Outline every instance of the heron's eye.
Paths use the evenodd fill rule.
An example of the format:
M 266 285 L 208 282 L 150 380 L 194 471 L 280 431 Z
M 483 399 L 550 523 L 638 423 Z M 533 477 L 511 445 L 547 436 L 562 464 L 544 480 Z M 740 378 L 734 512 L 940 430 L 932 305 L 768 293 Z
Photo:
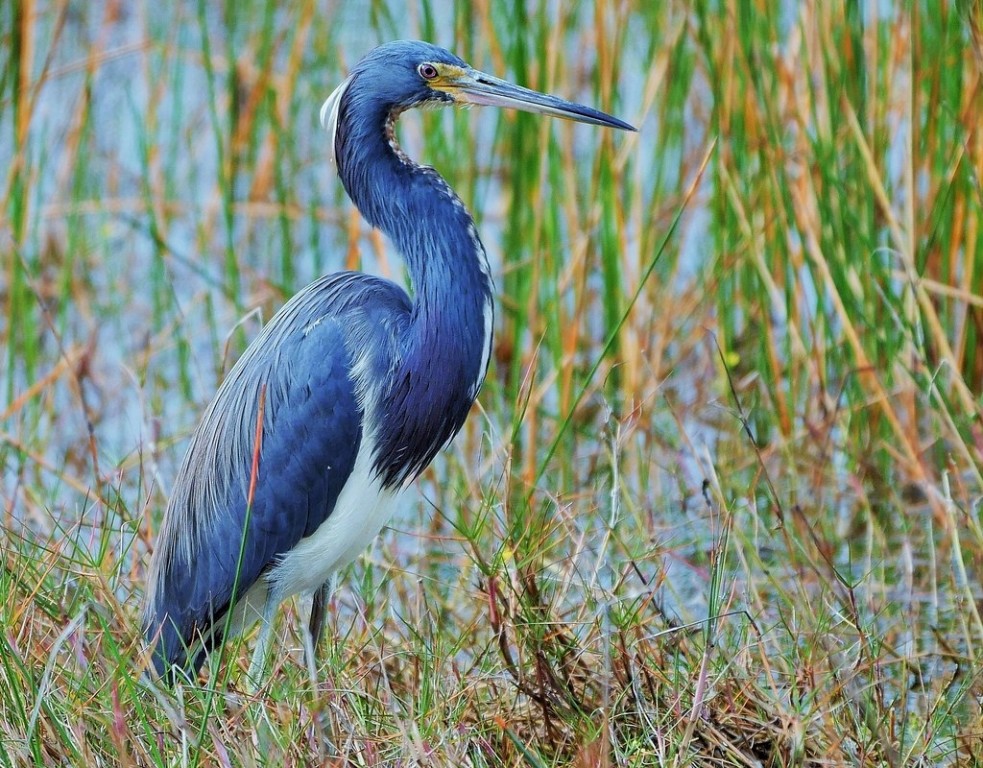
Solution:
M 428 80 L 434 80 L 438 75 L 438 70 L 433 64 L 427 63 L 423 63 L 418 66 L 418 72 L 423 79 Z

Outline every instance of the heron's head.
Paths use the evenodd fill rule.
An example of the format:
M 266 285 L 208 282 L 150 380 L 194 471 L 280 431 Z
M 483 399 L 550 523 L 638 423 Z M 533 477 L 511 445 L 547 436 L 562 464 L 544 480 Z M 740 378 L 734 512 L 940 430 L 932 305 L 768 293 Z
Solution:
M 367 114 L 380 108 L 388 115 L 415 107 L 459 104 L 506 107 L 554 116 L 574 121 L 634 131 L 628 123 L 592 108 L 518 86 L 474 69 L 461 59 L 443 48 L 420 41 L 393 41 L 379 46 L 366 55 L 353 69 L 348 77 L 325 102 L 321 110 L 321 124 L 334 137 L 342 101 L 347 100 L 361 113 Z

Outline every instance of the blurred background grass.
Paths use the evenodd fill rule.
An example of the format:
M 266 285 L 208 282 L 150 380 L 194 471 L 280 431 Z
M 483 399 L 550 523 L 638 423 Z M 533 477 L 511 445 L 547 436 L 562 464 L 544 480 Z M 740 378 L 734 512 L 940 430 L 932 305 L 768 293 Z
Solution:
M 983 15 L 979 2 L 521 2 L 143 3 L 14 0 L 0 6 L 0 501 L 0 759 L 4 765 L 412 764 L 937 765 L 982 761 L 980 620 L 983 273 L 981 226 Z M 221 677 L 171 695 L 142 688 L 137 613 L 149 548 L 185 441 L 223 374 L 285 298 L 322 272 L 359 267 L 401 280 L 399 257 L 356 216 L 331 171 L 316 111 L 350 66 L 376 43 L 404 36 L 446 45 L 478 68 L 605 109 L 640 127 L 633 137 L 493 110 L 405 115 L 399 133 L 408 154 L 438 168 L 475 213 L 495 271 L 500 307 L 493 369 L 472 419 L 378 541 L 352 569 L 334 603 L 320 687 L 305 682 L 293 613 L 281 625 L 283 654 L 267 689 L 255 698 L 236 694 L 245 652 L 231 654 Z

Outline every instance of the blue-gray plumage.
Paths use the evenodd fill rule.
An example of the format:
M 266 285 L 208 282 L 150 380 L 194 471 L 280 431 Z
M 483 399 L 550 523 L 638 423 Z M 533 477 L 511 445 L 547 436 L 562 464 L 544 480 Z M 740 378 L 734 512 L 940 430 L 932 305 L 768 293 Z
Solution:
M 315 595 L 309 630 L 315 647 L 322 628 L 324 602 L 332 575 L 356 557 L 385 524 L 393 499 L 461 428 L 484 379 L 492 348 L 493 287 L 487 260 L 470 213 L 434 169 L 415 164 L 397 147 L 393 123 L 403 110 L 426 104 L 478 104 L 507 106 L 630 131 L 632 126 L 596 110 L 515 86 L 475 70 L 448 51 L 423 42 L 399 41 L 382 45 L 363 58 L 323 106 L 321 116 L 344 189 L 368 222 L 388 236 L 406 263 L 414 296 L 389 281 L 352 271 L 326 276 L 302 290 L 281 309 L 230 372 L 198 425 L 176 479 L 151 563 L 144 623 L 157 671 L 171 679 L 176 671 L 197 672 L 207 653 L 232 633 L 240 632 L 257 620 L 264 622 L 249 677 L 255 683 L 270 641 L 273 615 L 281 601 L 298 592 Z M 262 419 L 258 469 L 251 508 L 247 505 L 258 416 Z

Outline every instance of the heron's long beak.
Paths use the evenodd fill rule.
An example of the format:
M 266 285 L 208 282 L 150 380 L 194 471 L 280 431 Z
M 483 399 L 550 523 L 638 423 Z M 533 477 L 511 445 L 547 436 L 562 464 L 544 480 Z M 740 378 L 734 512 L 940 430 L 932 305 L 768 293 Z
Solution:
M 569 120 L 631 131 L 637 130 L 626 122 L 593 108 L 519 86 L 479 71 L 471 69 L 455 77 L 444 77 L 440 83 L 431 86 L 443 91 L 460 103 L 510 108 L 553 116 Z

